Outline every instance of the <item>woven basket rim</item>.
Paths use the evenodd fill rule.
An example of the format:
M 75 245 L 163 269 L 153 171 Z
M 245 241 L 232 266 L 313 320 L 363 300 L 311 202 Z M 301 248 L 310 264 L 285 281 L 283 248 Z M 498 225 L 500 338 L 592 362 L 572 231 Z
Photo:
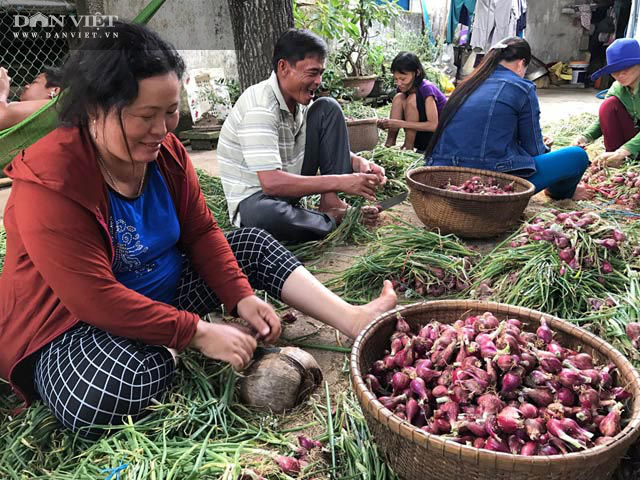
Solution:
M 352 126 L 363 125 L 367 124 L 376 123 L 378 119 L 377 117 L 368 117 L 370 118 L 361 119 L 345 120 L 347 125 L 348 126 Z
M 372 74 L 372 75 L 352 76 L 347 76 L 343 79 L 347 81 L 352 80 L 356 81 L 359 80 L 369 80 L 378 78 L 378 74 Z
M 503 464 L 536 466 L 543 467 L 548 465 L 556 470 L 563 466 L 568 467 L 596 459 L 605 459 L 612 450 L 620 448 L 627 448 L 640 436 L 640 374 L 623 355 L 607 342 L 585 330 L 555 316 L 531 309 L 495 302 L 475 300 L 435 300 L 400 306 L 379 316 L 366 326 L 357 337 L 353 345 L 350 358 L 350 369 L 352 383 L 361 407 L 367 410 L 376 418 L 383 416 L 388 418 L 402 437 L 413 442 L 418 437 L 429 444 L 429 451 L 438 451 L 452 460 L 459 460 L 463 452 L 485 460 L 493 459 Z M 392 321 L 396 313 L 410 312 L 422 309 L 439 309 L 484 310 L 504 315 L 544 317 L 550 327 L 565 334 L 574 336 L 578 333 L 581 341 L 590 340 L 590 346 L 603 354 L 621 370 L 620 364 L 624 365 L 626 375 L 633 377 L 633 382 L 627 386 L 633 390 L 633 403 L 630 409 L 631 416 L 627 418 L 628 422 L 624 429 L 608 444 L 594 447 L 582 451 L 550 456 L 525 456 L 491 451 L 460 444 L 442 436 L 430 434 L 397 417 L 380 403 L 366 385 L 359 367 L 359 359 L 363 344 L 384 323 Z
M 535 186 L 527 180 L 516 176 L 501 172 L 463 167 L 439 166 L 424 166 L 408 170 L 405 176 L 410 188 L 420 191 L 447 198 L 466 200 L 470 201 L 491 203 L 512 201 L 528 199 L 535 194 Z M 482 175 L 487 177 L 498 178 L 519 184 L 527 188 L 523 191 L 498 195 L 481 194 L 462 192 L 458 192 L 446 190 L 416 181 L 412 176 L 424 172 L 461 172 L 476 175 Z

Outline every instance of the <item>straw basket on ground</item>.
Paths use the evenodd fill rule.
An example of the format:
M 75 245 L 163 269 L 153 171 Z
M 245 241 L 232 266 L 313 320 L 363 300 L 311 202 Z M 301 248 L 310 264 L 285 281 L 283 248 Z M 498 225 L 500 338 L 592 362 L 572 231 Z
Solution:
M 346 121 L 348 134 L 349 138 L 350 148 L 352 152 L 358 152 L 366 150 L 372 150 L 377 144 L 379 140 L 378 133 L 378 129 L 376 123 L 378 118 L 367 118 L 369 119 L 349 120 Z
M 498 172 L 458 167 L 439 167 L 431 166 L 413 169 L 407 172 L 406 176 L 410 192 L 410 200 L 417 215 L 426 226 L 439 229 L 444 234 L 452 233 L 461 237 L 474 238 L 490 238 L 509 230 L 519 219 L 535 191 L 534 185 L 522 178 Z M 448 183 L 459 185 L 474 176 L 478 176 L 486 180 L 492 179 L 502 185 L 513 183 L 514 193 L 496 195 L 475 194 L 445 190 L 439 187 Z
M 610 478 L 622 457 L 640 433 L 640 375 L 623 355 L 601 339 L 563 320 L 531 310 L 492 302 L 446 300 L 427 302 L 398 308 L 378 318 L 363 330 L 354 344 L 351 356 L 351 378 L 366 420 L 378 446 L 385 454 L 390 465 L 403 479 L 438 480 L 451 479 L 472 480 L 597 480 Z M 571 348 L 580 347 L 592 356 L 598 364 L 613 362 L 618 370 L 616 383 L 626 388 L 633 396 L 626 417 L 627 424 L 611 443 L 574 453 L 549 456 L 525 456 L 500 453 L 459 444 L 440 436 L 429 434 L 400 419 L 382 405 L 367 387 L 363 379 L 373 362 L 383 357 L 396 323 L 396 313 L 400 312 L 414 329 L 434 319 L 444 323 L 452 323 L 461 318 L 487 311 L 493 312 L 499 319 L 516 318 L 523 322 L 529 331 L 535 331 L 543 316 L 561 344 Z

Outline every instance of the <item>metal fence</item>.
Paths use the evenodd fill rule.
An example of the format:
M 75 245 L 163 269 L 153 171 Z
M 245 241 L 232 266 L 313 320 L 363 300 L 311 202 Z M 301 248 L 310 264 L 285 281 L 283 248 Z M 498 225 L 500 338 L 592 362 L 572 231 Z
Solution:
M 75 15 L 75 4 L 66 1 L 46 0 L 21 1 L 7 0 L 0 0 L 0 66 L 8 69 L 11 80 L 11 100 L 17 100 L 21 87 L 29 83 L 42 71 L 45 66 L 61 66 L 69 50 L 68 40 L 63 38 L 61 34 L 63 27 L 55 24 L 48 26 L 46 34 L 32 31 L 28 28 L 17 28 L 21 23 L 25 22 L 27 17 L 31 18 L 35 15 Z M 16 16 L 21 16 L 17 22 Z

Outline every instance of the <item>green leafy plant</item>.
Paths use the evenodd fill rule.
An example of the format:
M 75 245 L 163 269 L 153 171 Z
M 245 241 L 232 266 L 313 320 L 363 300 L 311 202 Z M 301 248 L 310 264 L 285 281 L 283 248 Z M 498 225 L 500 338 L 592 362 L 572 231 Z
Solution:
M 372 34 L 371 29 L 374 23 L 386 26 L 399 15 L 400 9 L 393 0 L 386 0 L 380 4 L 373 0 L 357 0 L 350 3 L 343 0 L 319 0 L 313 8 L 304 11 L 300 8 L 296 8 L 295 19 L 299 27 L 310 29 L 327 40 L 334 40 L 337 45 L 335 56 L 337 62 L 341 67 L 346 76 L 361 76 L 375 72 L 376 63 L 381 65 L 381 49 L 371 43 Z
M 227 88 L 231 101 L 231 105 L 235 105 L 235 104 L 242 92 L 239 82 L 233 78 L 224 78 L 223 83 Z
M 344 115 L 347 120 L 356 120 L 361 119 L 376 118 L 377 114 L 375 109 L 369 106 L 365 106 L 362 102 L 349 102 L 342 106 L 342 108 Z

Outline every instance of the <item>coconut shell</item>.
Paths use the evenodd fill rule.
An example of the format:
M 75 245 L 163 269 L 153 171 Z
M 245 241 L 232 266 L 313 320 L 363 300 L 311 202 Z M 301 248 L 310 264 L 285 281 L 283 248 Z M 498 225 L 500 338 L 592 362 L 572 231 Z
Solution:
M 282 347 L 279 352 L 270 352 L 265 354 L 252 363 L 244 373 L 244 377 L 240 379 L 239 384 L 240 399 L 246 405 L 260 409 L 268 409 L 274 412 L 279 413 L 293 408 L 308 398 L 311 393 L 322 381 L 322 375 L 319 365 L 313 356 L 304 350 L 294 347 Z

